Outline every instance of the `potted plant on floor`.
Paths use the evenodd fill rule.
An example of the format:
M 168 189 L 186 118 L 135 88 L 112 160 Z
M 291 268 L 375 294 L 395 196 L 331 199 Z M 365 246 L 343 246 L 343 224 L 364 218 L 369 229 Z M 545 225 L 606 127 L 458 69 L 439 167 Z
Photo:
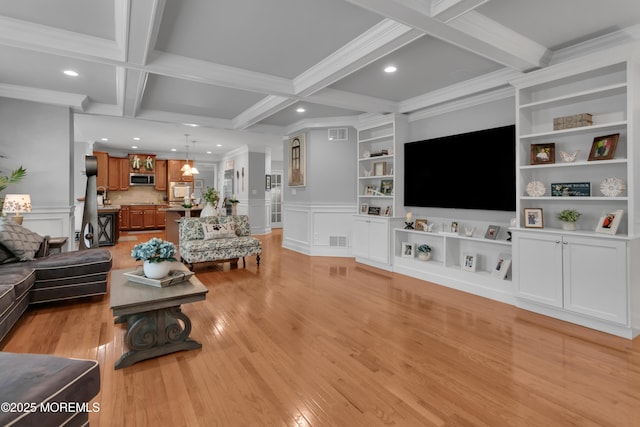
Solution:
M 576 226 L 577 221 L 581 215 L 581 213 L 574 209 L 566 209 L 557 214 L 557 218 L 563 223 L 563 230 L 571 231 L 575 231 L 577 227 Z

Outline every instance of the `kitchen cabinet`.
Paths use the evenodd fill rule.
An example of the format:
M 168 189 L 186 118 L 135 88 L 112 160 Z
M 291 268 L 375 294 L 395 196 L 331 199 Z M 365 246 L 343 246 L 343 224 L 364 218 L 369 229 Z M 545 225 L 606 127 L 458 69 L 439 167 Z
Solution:
M 97 160 L 97 165 L 96 186 L 99 187 L 101 186 L 108 189 L 109 181 L 109 157 L 107 152 L 94 151 L 93 154 Z
M 155 217 L 155 224 L 156 228 L 160 229 L 164 229 L 166 225 L 166 212 L 164 209 L 168 208 L 168 206 L 157 206 Z
M 109 157 L 108 160 L 109 167 L 108 182 L 108 191 L 125 191 L 129 189 L 129 168 L 128 159 L 126 158 Z
M 181 170 L 182 166 L 186 163 L 184 160 L 167 160 L 167 166 L 168 182 L 193 182 L 193 176 L 183 176 Z M 191 166 L 193 166 L 193 161 L 186 162 Z
M 129 225 L 131 230 L 140 230 L 144 229 L 144 212 L 142 208 L 137 206 L 130 206 L 129 211 Z
M 120 230 L 129 230 L 130 228 L 130 211 L 129 206 L 121 206 L 119 213 L 119 222 L 118 220 Z
M 167 160 L 156 160 L 155 171 L 155 189 L 159 191 L 167 191 Z
M 568 234 L 556 233 L 514 232 L 513 242 L 514 270 L 517 297 L 565 311 L 626 325 L 628 321 L 627 260 L 627 241 L 620 239 L 607 239 Z

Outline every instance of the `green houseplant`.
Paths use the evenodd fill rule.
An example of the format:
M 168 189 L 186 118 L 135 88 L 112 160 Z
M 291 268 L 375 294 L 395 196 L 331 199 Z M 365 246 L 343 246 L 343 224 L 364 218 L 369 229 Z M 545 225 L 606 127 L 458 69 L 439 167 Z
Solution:
M 432 250 L 430 246 L 426 244 L 422 244 L 417 246 L 416 250 L 418 254 L 418 258 L 426 261 L 430 259 L 431 257 L 431 250 Z
M 23 179 L 26 176 L 27 172 L 21 165 L 19 168 L 11 172 L 11 174 L 7 176 L 0 176 L 0 192 L 4 191 L 10 184 L 16 183 Z M 4 198 L 0 198 L 0 213 L 4 202 Z
M 211 187 L 207 187 L 202 193 L 202 198 L 205 203 L 205 205 L 200 214 L 201 217 L 212 216 L 216 216 L 216 210 L 219 199 L 218 191 Z
M 558 219 L 563 222 L 563 229 L 571 231 L 576 230 L 576 223 L 580 217 L 581 213 L 574 209 L 566 209 L 557 214 Z

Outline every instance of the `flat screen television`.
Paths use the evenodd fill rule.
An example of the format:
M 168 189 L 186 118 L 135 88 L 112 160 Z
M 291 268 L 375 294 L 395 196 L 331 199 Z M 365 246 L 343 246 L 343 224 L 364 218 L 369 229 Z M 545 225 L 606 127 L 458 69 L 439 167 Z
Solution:
M 515 176 L 516 171 L 515 158 L 515 125 L 500 127 L 408 143 L 404 144 L 404 204 L 409 207 L 430 207 L 506 211 L 515 211 L 516 201 Z

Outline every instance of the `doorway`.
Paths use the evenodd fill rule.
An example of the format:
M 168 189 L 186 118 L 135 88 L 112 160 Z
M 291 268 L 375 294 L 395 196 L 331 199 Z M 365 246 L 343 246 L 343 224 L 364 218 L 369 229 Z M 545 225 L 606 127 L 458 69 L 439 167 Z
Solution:
M 271 188 L 270 192 L 271 198 L 271 228 L 282 228 L 282 172 L 276 172 L 271 175 Z

